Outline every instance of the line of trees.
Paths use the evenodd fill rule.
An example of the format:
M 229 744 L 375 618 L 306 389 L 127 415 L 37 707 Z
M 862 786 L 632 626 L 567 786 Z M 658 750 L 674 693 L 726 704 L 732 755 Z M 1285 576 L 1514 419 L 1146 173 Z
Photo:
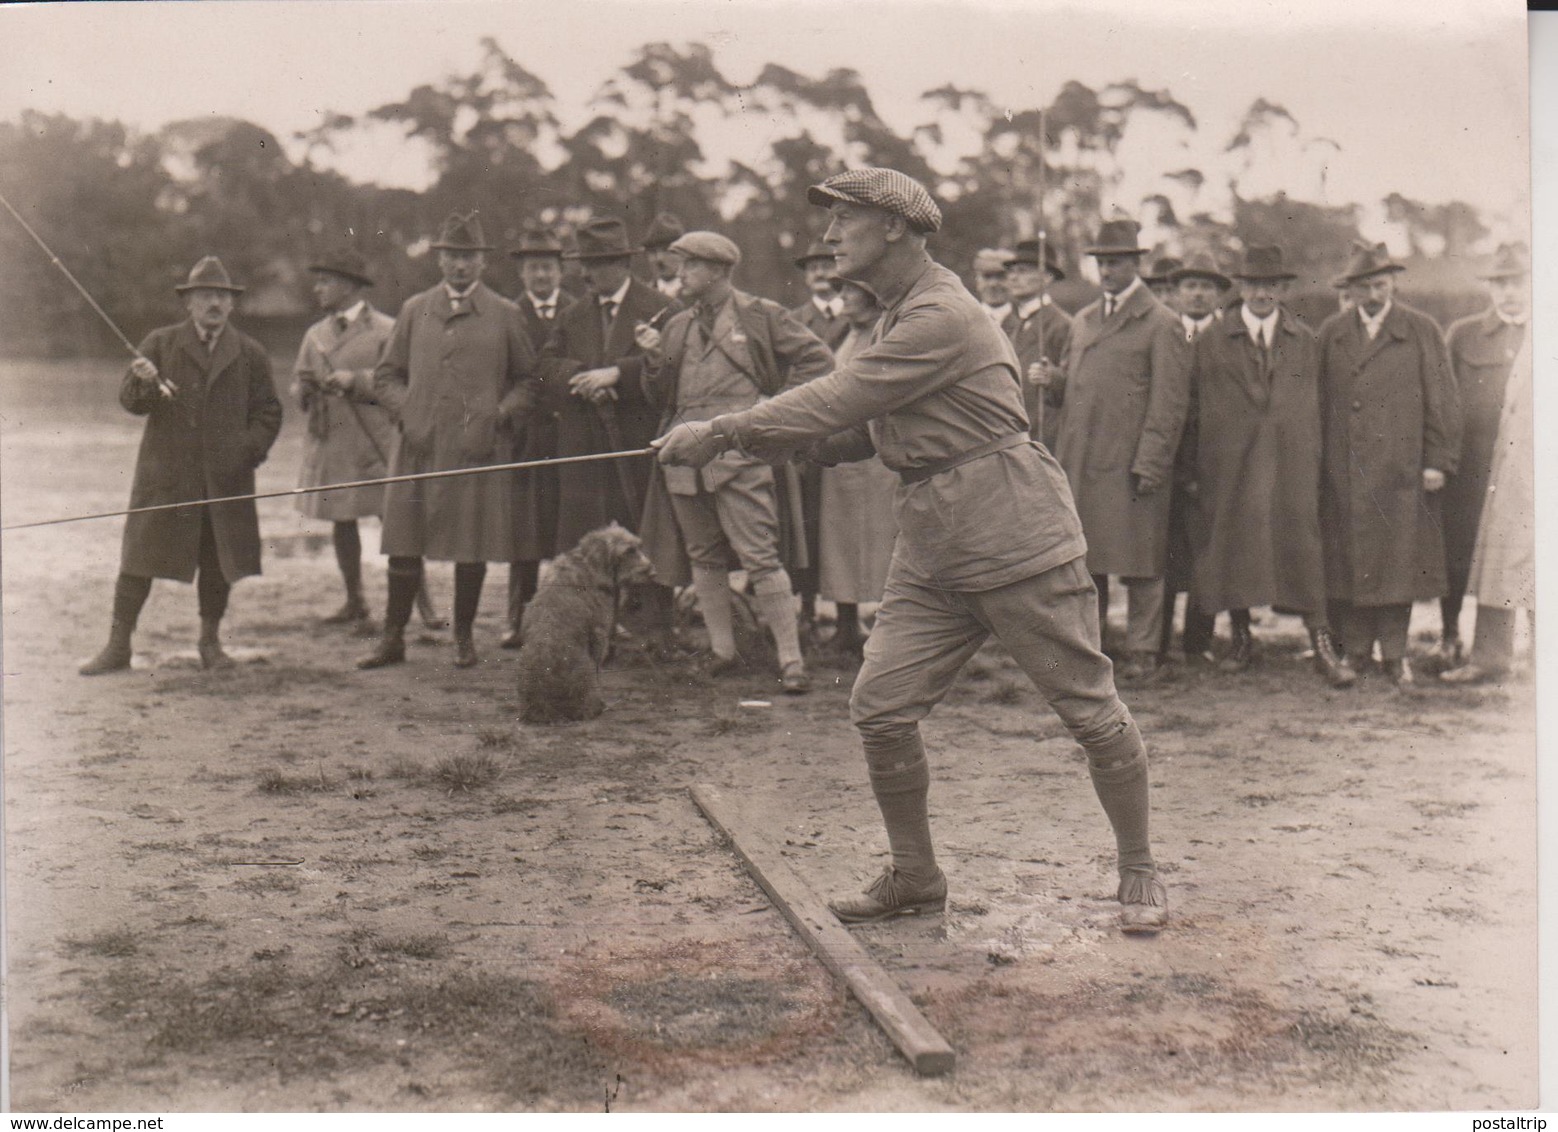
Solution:
M 251 289 L 244 308 L 250 318 L 294 316 L 306 310 L 305 266 L 322 247 L 350 238 L 362 248 L 379 275 L 378 301 L 389 309 L 436 275 L 427 240 L 449 210 L 479 208 L 489 236 L 506 245 L 532 220 L 567 231 L 593 214 L 620 215 L 639 233 L 659 210 L 673 211 L 690 227 L 717 227 L 735 237 L 747 254 L 743 285 L 798 302 L 791 259 L 820 229 L 820 216 L 805 204 L 805 187 L 850 164 L 892 165 L 932 185 L 945 209 L 936 255 L 962 269 L 978 247 L 1009 245 L 1043 225 L 1063 258 L 1074 266 L 1101 216 L 1120 210 L 1143 219 L 1146 237 L 1176 254 L 1281 241 L 1298 270 L 1323 282 L 1358 234 L 1360 207 L 1325 203 L 1324 175 L 1336 143 L 1308 136 L 1283 106 L 1257 99 L 1224 149 L 1220 169 L 1144 167 L 1141 138 L 1188 139 L 1200 128 L 1193 111 L 1169 94 L 1126 80 L 1097 89 L 1068 81 L 1041 117 L 1037 108 L 1008 114 L 978 90 L 945 85 L 922 96 L 927 119 L 905 136 L 883 121 L 858 73 L 840 68 L 814 78 L 771 63 L 747 86 L 729 81 L 705 45 L 648 44 L 600 87 L 581 126 L 568 131 L 546 83 L 486 38 L 476 70 L 424 85 L 359 117 L 334 113 L 294 140 L 295 160 L 272 133 L 253 122 L 220 118 L 172 123 L 154 134 L 137 134 L 118 123 L 31 112 L 0 125 L 0 189 L 132 337 L 178 313 L 171 289 L 198 256 L 214 250 Z M 0 217 L 0 345 L 10 354 L 62 355 L 109 349 L 114 341 L 22 231 Z M 392 131 L 428 154 L 437 176 L 426 193 L 355 183 L 329 168 L 333 152 L 365 133 Z M 1475 208 L 1460 201 L 1432 206 L 1395 192 L 1380 205 L 1417 254 L 1447 258 L 1473 253 L 1490 234 Z M 1309 182 L 1307 197 L 1263 187 L 1277 171 Z M 1036 195 L 1041 147 L 1045 173 L 1042 212 Z

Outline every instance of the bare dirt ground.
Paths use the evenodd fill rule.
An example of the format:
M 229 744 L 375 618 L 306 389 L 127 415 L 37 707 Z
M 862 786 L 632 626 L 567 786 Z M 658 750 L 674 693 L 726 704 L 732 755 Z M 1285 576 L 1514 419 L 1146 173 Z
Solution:
M 1406 699 L 1380 685 L 1331 692 L 1292 658 L 1300 642 L 1290 619 L 1261 626 L 1261 665 L 1239 678 L 1184 671 L 1173 682 L 1127 694 L 1152 750 L 1155 835 L 1176 919 L 1158 938 L 1125 939 L 1112 928 L 1112 843 L 1078 752 L 1002 653 L 983 652 L 926 728 L 933 764 L 933 821 L 954 890 L 946 917 L 861 928 L 858 936 L 958 1051 L 952 1076 L 918 1080 L 856 1003 L 839 991 L 690 803 L 687 785 L 707 781 L 735 795 L 819 892 L 857 889 L 882 866 L 886 846 L 844 708 L 852 671 L 832 667 L 810 698 L 784 700 L 764 676 L 712 682 L 628 654 L 606 677 L 609 712 L 593 723 L 545 728 L 516 722 L 512 655 L 496 649 L 501 568 L 489 577 L 477 670 L 454 670 L 447 634 L 426 635 L 402 668 L 359 674 L 351 665 L 367 642 L 314 623 L 340 601 L 324 527 L 304 525 L 286 499 L 262 505 L 267 573 L 236 588 L 225 640 L 251 662 L 210 674 L 193 665 L 194 591 L 161 581 L 142 621 L 135 672 L 86 681 L 74 669 L 105 637 L 120 520 L 10 533 L 4 538 L 5 844 L 12 1099 L 17 1110 L 927 1110 L 1514 1109 L 1537 1101 L 1533 692 L 1528 682 L 1489 692 L 1432 688 Z M 139 428 L 113 404 L 117 363 L 0 366 L 5 521 L 124 506 Z M 290 486 L 299 451 L 295 414 L 262 475 L 262 487 Z M 434 567 L 435 590 L 448 609 L 449 567 Z M 370 559 L 372 595 L 382 602 L 381 560 Z

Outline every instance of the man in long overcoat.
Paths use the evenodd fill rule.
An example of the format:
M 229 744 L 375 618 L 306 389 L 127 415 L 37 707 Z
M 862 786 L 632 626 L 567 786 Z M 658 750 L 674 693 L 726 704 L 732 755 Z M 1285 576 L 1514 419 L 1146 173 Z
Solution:
M 1529 258 L 1524 245 L 1500 246 L 1490 267 L 1479 276 L 1487 285 L 1492 300 L 1488 310 L 1453 323 L 1445 336 L 1462 408 L 1463 434 L 1459 467 L 1442 492 L 1448 592 L 1440 599 L 1443 633 L 1432 659 L 1441 667 L 1453 667 L 1463 659 L 1458 626 L 1481 514 L 1492 468 L 1501 412 L 1512 363 L 1528 333 Z
M 374 396 L 398 419 L 399 435 L 391 463 L 392 476 L 459 469 L 510 462 L 534 398 L 535 357 L 518 307 L 481 282 L 488 245 L 477 215 L 451 214 L 434 244 L 443 281 L 407 300 L 398 315 L 386 354 L 375 373 Z M 382 549 L 389 558 L 389 593 L 383 635 L 376 651 L 359 661 L 359 668 L 377 668 L 405 660 L 403 632 L 422 579 L 424 558 L 455 562 L 454 624 L 457 668 L 479 663 L 472 632 L 488 562 L 511 562 L 516 556 L 520 493 L 515 473 L 500 472 L 391 484 L 386 491 Z
M 128 413 L 147 417 L 131 491 L 130 508 L 252 494 L 255 489 L 254 469 L 265 460 L 281 426 L 282 408 L 274 389 L 270 359 L 261 345 L 229 324 L 236 295 L 241 293 L 217 258 L 207 255 L 177 288 L 190 318 L 150 332 L 121 385 L 119 400 Z M 219 630 L 233 582 L 262 570 L 256 504 L 246 500 L 127 516 L 115 589 L 112 626 L 108 645 L 80 669 L 81 675 L 96 675 L 130 668 L 133 632 L 155 577 L 196 583 L 201 625 L 197 653 L 207 669 L 231 663 L 220 644 Z
M 362 255 L 351 247 L 331 251 L 310 267 L 314 296 L 325 315 L 305 332 L 294 367 L 292 392 L 308 419 L 300 488 L 385 477 L 395 429 L 392 418 L 373 398 L 373 374 L 389 339 L 395 320 L 372 307 L 366 295 L 373 283 Z M 360 518 L 382 516 L 384 489 L 363 487 L 300 495 L 297 506 L 304 516 L 331 522 L 333 545 L 347 595 L 342 608 L 322 620 L 328 624 L 364 623 L 370 616 L 362 592 Z
M 1058 437 L 1059 409 L 1063 396 L 1064 376 L 1070 348 L 1072 319 L 1054 303 L 1047 289 L 1067 278 L 1052 245 L 1045 243 L 1042 268 L 1038 240 L 1019 241 L 1008 263 L 1008 290 L 1015 309 L 1006 326 L 1020 363 L 1024 401 L 1030 424 L 1030 434 L 1053 452 Z
M 1161 660 L 1170 654 L 1178 594 L 1191 592 L 1196 545 L 1201 539 L 1202 514 L 1193 486 L 1196 477 L 1192 452 L 1197 417 L 1192 384 L 1192 397 L 1172 481 L 1164 580 L 1165 598 L 1159 653 Z M 1176 312 L 1187 341 L 1193 345 L 1202 332 L 1210 329 L 1219 320 L 1223 298 L 1233 284 L 1219 269 L 1212 255 L 1204 252 L 1192 256 L 1188 264 L 1172 258 L 1158 260 L 1158 264 L 1171 264 L 1164 279 L 1173 292 L 1169 308 Z M 1188 663 L 1203 663 L 1210 660 L 1216 620 L 1201 610 L 1192 597 L 1187 596 L 1181 641 L 1183 654 Z M 1230 609 L 1233 647 L 1223 661 L 1231 670 L 1240 670 L 1250 662 L 1249 610 Z
M 520 473 L 520 489 L 524 503 L 515 561 L 510 564 L 508 590 L 508 631 L 500 645 L 508 650 L 521 647 L 520 626 L 524 606 L 536 592 L 540 561 L 554 553 L 559 500 L 557 468 L 535 468 Z M 562 287 L 563 246 L 556 236 L 544 227 L 532 226 L 523 230 L 519 245 L 508 253 L 516 260 L 522 288 L 516 299 L 533 349 L 539 354 L 564 311 L 576 298 Z M 514 460 L 528 461 L 548 459 L 556 456 L 556 427 L 550 413 L 532 412 L 522 430 Z
M 1170 481 L 1188 407 L 1190 350 L 1176 315 L 1155 299 L 1139 279 L 1138 225 L 1130 220 L 1105 222 L 1088 254 L 1096 257 L 1104 294 L 1076 314 L 1055 455 L 1066 472 L 1087 540 L 1087 566 L 1099 590 L 1101 616 L 1107 609 L 1107 577 L 1119 575 L 1128 591 L 1126 659 L 1119 676 L 1123 681 L 1149 679 L 1156 671 L 1163 611 Z
M 1317 668 L 1336 686 L 1350 686 L 1355 675 L 1334 646 L 1326 616 L 1318 505 L 1320 476 L 1319 351 L 1314 331 L 1279 302 L 1295 275 L 1285 269 L 1280 248 L 1252 245 L 1235 273 L 1242 297 L 1194 340 L 1192 375 L 1194 422 L 1186 428 L 1182 462 L 1190 465 L 1200 521 L 1191 601 L 1209 619 L 1224 609 L 1232 613 L 1233 648 L 1221 666 L 1226 671 L 1241 671 L 1250 661 L 1250 607 L 1270 605 L 1301 613 L 1313 641 Z
M 733 452 L 701 470 L 658 467 L 645 513 L 644 548 L 661 577 L 672 579 L 689 572 L 710 634 L 715 672 L 738 666 L 729 580 L 730 558 L 736 557 L 747 574 L 761 615 L 776 643 L 784 691 L 803 694 L 810 686 L 800 649 L 791 579 L 782 556 L 780 499 L 775 480 L 790 470 Z M 743 408 L 831 371 L 834 359 L 826 346 L 780 305 L 734 289 L 729 278 L 742 256 L 730 239 L 713 232 L 692 232 L 671 246 L 683 255 L 683 296 L 695 304 L 670 318 L 662 335 L 648 328 L 639 337 L 650 357 L 644 376 L 647 394 L 665 410 L 666 423 L 707 420 L 719 413 Z
M 1331 316 L 1320 328 L 1322 439 L 1321 528 L 1330 620 L 1355 668 L 1361 673 L 1370 662 L 1376 640 L 1389 675 L 1401 687 L 1411 687 L 1415 680 L 1407 654 L 1409 618 L 1413 601 L 1440 597 L 1447 591 L 1440 493 L 1459 464 L 1462 426 L 1459 400 L 1443 339 L 1432 319 L 1395 298 L 1395 274 L 1405 269 L 1392 261 L 1384 245 L 1356 244 L 1344 274 L 1356 304 L 1353 310 Z

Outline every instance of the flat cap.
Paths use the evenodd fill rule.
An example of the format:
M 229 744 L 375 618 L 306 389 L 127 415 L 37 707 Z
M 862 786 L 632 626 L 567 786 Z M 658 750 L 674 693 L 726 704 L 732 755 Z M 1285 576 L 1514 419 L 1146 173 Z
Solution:
M 692 231 L 684 234 L 670 244 L 668 250 L 679 253 L 690 258 L 735 266 L 741 262 L 741 251 L 735 243 L 723 235 L 709 231 Z
M 808 189 L 807 198 L 810 204 L 825 207 L 839 201 L 876 207 L 904 218 L 913 228 L 922 233 L 933 233 L 939 230 L 942 220 L 941 211 L 926 188 L 914 179 L 896 170 L 878 167 L 867 167 L 839 173 Z

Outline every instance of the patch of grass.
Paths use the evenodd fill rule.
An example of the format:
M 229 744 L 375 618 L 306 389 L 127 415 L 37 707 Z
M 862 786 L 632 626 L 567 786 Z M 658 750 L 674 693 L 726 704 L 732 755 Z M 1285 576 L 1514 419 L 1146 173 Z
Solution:
M 492 801 L 492 812 L 498 815 L 514 813 L 532 813 L 548 805 L 546 800 L 533 797 L 514 797 L 507 795 L 500 795 Z
M 346 767 L 345 774 L 347 779 L 360 782 L 372 782 L 375 777 L 375 772 L 370 768 L 356 764 Z
M 260 773 L 258 780 L 258 790 L 263 793 L 287 795 L 330 792 L 338 788 L 339 783 L 325 774 L 322 768 L 314 775 L 289 775 L 275 768 L 268 768 Z
M 411 933 L 399 935 L 384 935 L 370 928 L 360 928 L 353 931 L 342 954 L 349 966 L 362 966 L 362 957 L 401 956 L 409 958 L 431 960 L 443 957 L 449 948 L 448 936 L 435 933 Z
M 67 938 L 63 943 L 74 954 L 87 954 L 110 958 L 123 958 L 135 955 L 139 950 L 139 936 L 134 930 L 122 927 L 102 930 L 84 938 Z
M 503 768 L 493 755 L 485 751 L 465 752 L 443 757 L 433 766 L 431 778 L 450 792 L 469 792 L 491 785 L 501 777 Z
M 421 763 L 403 756 L 396 756 L 385 770 L 385 774 L 387 778 L 405 781 L 417 781 L 422 779 L 427 772 Z
M 291 894 L 301 890 L 303 884 L 298 877 L 291 872 L 281 871 L 265 871 L 255 875 L 242 877 L 232 885 L 234 889 L 253 895 L 266 895 L 274 893 Z
M 509 750 L 515 746 L 516 738 L 513 733 L 502 729 L 490 728 L 477 732 L 476 739 L 478 750 Z

